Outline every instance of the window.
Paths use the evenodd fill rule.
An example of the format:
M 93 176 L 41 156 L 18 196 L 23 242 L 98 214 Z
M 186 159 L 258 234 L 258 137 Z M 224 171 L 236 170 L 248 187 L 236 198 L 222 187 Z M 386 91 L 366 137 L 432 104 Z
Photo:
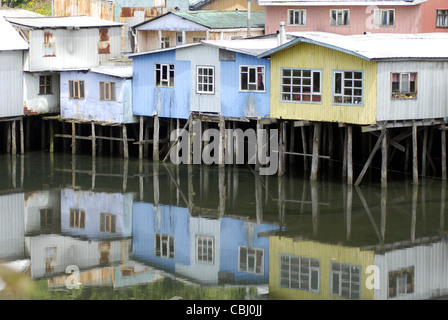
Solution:
M 331 9 L 330 12 L 330 25 L 335 26 L 348 26 L 350 23 L 350 11 L 347 9 L 343 9 L 339 10 L 335 9 Z
M 43 76 L 39 76 L 39 95 L 45 95 L 52 94 L 52 88 L 51 84 L 52 76 L 50 75 L 45 75 Z
M 336 104 L 357 105 L 361 105 L 363 102 L 362 96 L 363 92 L 363 76 L 362 72 L 358 71 L 334 71 L 334 86 L 333 90 L 334 96 L 334 103 Z
M 309 102 L 321 102 L 321 70 L 299 69 L 282 69 L 282 77 L 281 100 L 284 101 Z
M 347 264 L 337 263 L 332 262 L 331 265 L 331 295 L 336 296 L 342 297 L 348 299 L 360 299 L 360 279 L 361 267 Z
M 160 46 L 162 49 L 167 48 L 171 47 L 170 46 L 170 38 L 168 37 L 161 37 L 161 41 Z
M 214 67 L 208 67 L 198 66 L 197 69 L 197 93 L 215 94 L 214 93 Z
M 389 272 L 388 281 L 388 294 L 389 298 L 397 297 L 398 296 L 408 294 L 414 292 L 414 266 L 409 268 L 404 269 L 396 271 Z
M 392 89 L 391 98 L 394 99 L 402 99 L 417 98 L 417 73 L 391 73 L 391 91 Z
M 77 80 L 75 81 L 69 81 L 69 95 L 70 99 L 84 99 L 85 95 L 84 90 L 84 81 Z
M 115 82 L 100 82 L 100 100 L 104 100 L 113 101 L 115 100 Z
M 155 237 L 155 256 L 158 257 L 170 258 L 174 258 L 174 238 L 175 237 L 164 234 L 156 234 Z
M 172 64 L 155 64 L 155 75 L 156 79 L 155 80 L 156 86 L 163 87 L 173 87 L 174 85 L 174 65 Z
M 214 237 L 212 236 L 198 236 L 196 239 L 196 253 L 197 261 L 202 263 L 214 265 Z
M 447 28 L 448 26 L 448 10 L 436 10 L 436 27 L 439 28 Z
M 280 254 L 280 286 L 293 289 L 315 292 L 319 292 L 320 284 L 320 261 L 317 259 L 296 256 L 292 255 Z
M 193 43 L 198 43 L 202 41 L 203 40 L 205 40 L 205 37 L 193 37 Z
M 116 232 L 116 215 L 105 213 L 101 213 L 100 216 L 100 230 L 101 232 L 114 233 Z
M 85 227 L 85 211 L 76 209 L 70 209 L 70 227 L 73 228 L 77 228 L 84 229 Z
M 45 209 L 40 209 L 40 225 L 41 229 L 48 229 L 52 227 L 53 225 L 53 209 L 49 208 L 43 208 Z
M 265 87 L 264 83 L 265 75 L 265 66 L 240 66 L 240 91 L 264 91 Z
M 394 26 L 395 24 L 395 10 L 393 9 L 375 9 L 374 14 L 374 18 L 375 26 L 385 27 L 390 26 Z
M 264 274 L 264 250 L 262 249 L 254 248 L 250 247 L 240 246 L 239 249 L 239 271 L 258 274 Z
M 57 254 L 57 247 L 46 247 L 45 249 L 44 247 L 45 253 L 45 271 L 46 273 L 50 273 L 54 272 L 56 264 Z
M 306 24 L 306 10 L 304 9 L 297 10 L 291 9 L 289 10 L 288 11 L 288 21 L 289 25 L 305 26 Z

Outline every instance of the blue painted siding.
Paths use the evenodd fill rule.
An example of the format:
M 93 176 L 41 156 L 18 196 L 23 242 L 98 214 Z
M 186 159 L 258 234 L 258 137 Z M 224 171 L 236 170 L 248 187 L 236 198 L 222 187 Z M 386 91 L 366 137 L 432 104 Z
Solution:
M 137 56 L 133 57 L 133 109 L 134 115 L 148 116 L 152 116 L 156 114 L 160 117 L 188 119 L 190 112 L 190 107 L 189 103 L 191 86 L 190 65 L 190 61 L 175 61 L 175 50 Z M 155 74 L 154 65 L 157 63 L 174 64 L 175 73 L 174 80 L 174 87 L 155 87 Z
M 164 205 L 159 205 L 157 209 L 153 204 L 141 202 L 134 202 L 133 207 L 133 256 L 141 260 L 163 268 L 164 269 L 174 273 L 176 264 L 190 265 L 190 236 L 189 225 L 190 215 L 187 208 Z M 155 256 L 155 234 L 162 234 L 174 237 L 174 259 Z
M 278 230 L 279 227 L 275 225 L 260 224 L 229 218 L 223 218 L 221 221 L 221 237 L 222 241 L 220 246 L 221 250 L 221 258 L 220 271 L 234 274 L 235 283 L 245 283 L 260 284 L 269 282 L 269 237 L 259 237 L 258 233 L 274 230 Z M 264 270 L 262 274 L 257 274 L 244 271 L 239 271 L 239 250 L 240 246 L 251 247 L 264 250 L 263 261 Z
M 221 90 L 222 96 L 221 103 L 222 103 L 221 110 L 223 116 L 230 117 L 259 117 L 264 118 L 269 117 L 270 111 L 270 59 L 259 59 L 253 56 L 237 53 L 236 58 L 234 62 L 222 61 L 221 74 Z M 240 66 L 265 66 L 265 92 L 250 92 L 240 91 Z
M 132 112 L 132 80 L 127 80 L 117 77 L 91 72 L 86 73 L 73 71 L 74 72 L 61 72 L 60 80 L 61 96 L 61 117 L 68 119 L 93 120 L 96 121 L 106 121 L 116 123 L 130 123 L 135 121 Z M 69 80 L 85 80 L 85 99 L 69 99 Z M 115 82 L 116 92 L 116 101 L 108 101 L 100 100 L 100 87 L 99 83 L 102 82 Z

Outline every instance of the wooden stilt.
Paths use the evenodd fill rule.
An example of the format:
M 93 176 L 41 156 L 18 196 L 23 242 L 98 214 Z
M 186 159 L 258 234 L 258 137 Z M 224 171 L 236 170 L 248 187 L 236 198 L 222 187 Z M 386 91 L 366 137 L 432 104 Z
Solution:
M 225 121 L 223 116 L 220 116 L 219 121 L 220 140 L 219 143 L 219 156 L 218 163 L 221 167 L 225 166 L 225 148 L 226 144 L 225 125 Z
M 144 129 L 144 125 L 143 118 L 141 115 L 139 118 L 139 143 L 140 143 L 138 147 L 139 149 L 139 158 L 140 160 L 143 159 L 143 148 L 144 146 L 142 142 L 143 141 Z
M 446 145 L 446 131 L 442 129 L 441 132 L 441 153 L 442 179 L 445 180 L 447 179 L 447 168 Z
M 303 153 L 306 154 L 308 153 L 308 145 L 307 141 L 306 128 L 303 126 L 301 126 L 302 143 Z M 308 159 L 305 155 L 303 158 L 304 170 L 305 172 L 308 171 Z
M 91 143 L 92 151 L 92 156 L 95 157 L 96 157 L 96 138 L 95 129 L 95 125 L 92 121 L 91 126 L 91 135 L 92 139 Z
M 129 157 L 128 143 L 127 134 L 127 129 L 125 124 L 122 124 L 122 128 L 123 144 L 123 155 L 124 159 L 128 159 Z
M 154 115 L 154 125 L 153 144 L 153 161 L 158 162 L 159 160 L 159 129 L 160 131 L 159 119 L 158 115 Z
M 20 139 L 20 154 L 22 154 L 22 156 L 25 152 L 24 137 L 23 118 L 23 116 L 19 121 Z
M 46 121 L 43 120 L 45 119 L 41 119 L 41 149 L 44 150 L 45 150 L 46 140 Z
M 412 138 L 413 158 L 413 182 L 416 184 L 418 184 L 418 163 L 417 144 L 417 125 L 414 123 L 412 127 Z
M 427 151 L 428 133 L 428 127 L 424 127 L 423 137 L 422 148 L 422 156 L 421 154 L 422 160 L 422 166 L 421 170 L 422 172 L 422 176 L 425 177 L 426 175 L 426 169 Z
M 387 185 L 387 175 L 388 155 L 388 132 L 386 128 L 385 130 L 385 134 L 382 143 L 382 157 L 381 176 L 381 183 L 382 187 L 386 187 Z
M 347 137 L 346 141 L 347 147 L 347 160 L 346 158 L 347 164 L 347 184 L 352 186 L 353 182 L 353 128 L 350 124 L 347 128 L 346 133 Z
M 295 152 L 295 128 L 293 122 L 291 122 L 290 129 L 289 149 L 290 152 Z M 295 164 L 295 156 L 293 155 L 292 154 L 289 158 L 289 164 L 291 168 L 293 168 Z
M 381 134 L 376 143 L 369 156 L 358 178 L 355 183 L 356 186 L 359 185 L 372 160 L 375 154 L 382 142 L 386 133 L 386 129 L 383 129 Z
M 12 155 L 16 155 L 17 153 L 16 136 L 16 122 L 14 119 L 11 123 L 11 138 L 12 136 L 11 143 L 11 153 Z
M 114 140 L 112 140 L 113 136 L 113 127 L 109 127 L 109 136 L 111 139 L 109 143 L 109 151 L 111 156 L 113 155 L 114 151 Z
M 320 141 L 321 127 L 321 123 L 316 123 L 314 126 L 313 148 L 312 164 L 310 180 L 313 181 L 317 180 L 318 167 L 319 163 L 319 147 Z
M 310 184 L 311 188 L 311 192 L 312 212 L 312 217 L 313 235 L 317 235 L 318 233 L 318 224 L 319 220 L 318 213 L 319 213 L 318 206 L 319 199 L 318 198 L 319 194 L 317 188 L 317 183 L 315 180 L 311 180 Z
M 75 140 L 76 132 L 76 126 L 74 121 L 72 121 L 72 136 L 71 141 L 72 155 L 75 155 L 76 153 L 76 138 Z
M 49 134 L 50 142 L 50 148 L 49 152 L 52 153 L 54 153 L 54 125 L 55 125 L 53 120 L 49 120 L 49 130 L 50 130 Z
M 28 152 L 30 150 L 31 132 L 31 117 L 26 117 L 25 130 L 25 148 Z

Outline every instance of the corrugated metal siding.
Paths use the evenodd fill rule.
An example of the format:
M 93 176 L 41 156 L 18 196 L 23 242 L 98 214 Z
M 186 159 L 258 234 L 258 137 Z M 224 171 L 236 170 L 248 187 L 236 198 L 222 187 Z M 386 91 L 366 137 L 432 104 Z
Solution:
M 17 259 L 24 258 L 25 254 L 25 228 L 24 213 L 25 209 L 24 202 L 24 194 L 21 193 L 0 196 L 0 259 L 14 260 Z
M 230 117 L 258 117 L 265 118 L 270 114 L 270 59 L 257 59 L 256 57 L 238 53 L 236 53 L 236 61 L 222 61 L 221 82 L 222 86 L 221 90 L 222 94 L 222 115 Z M 240 65 L 251 66 L 265 66 L 265 92 L 244 92 L 240 91 Z
M 358 124 L 374 124 L 376 121 L 376 74 L 377 66 L 375 62 L 370 62 L 348 54 L 311 44 L 302 43 L 290 48 L 279 52 L 271 57 L 271 117 L 276 118 L 318 121 L 340 122 Z M 280 102 L 281 78 L 281 67 L 296 68 L 309 68 L 322 69 L 323 73 L 322 78 L 322 104 L 307 103 Z M 332 100 L 333 70 L 363 70 L 363 106 L 349 106 L 333 105 Z
M 179 61 L 175 59 L 175 53 L 173 49 L 172 51 L 137 56 L 133 58 L 133 109 L 134 115 L 152 116 L 156 113 L 161 117 L 185 119 L 189 118 L 190 110 L 191 70 L 190 61 Z M 175 75 L 174 79 L 175 83 L 173 88 L 155 86 L 155 80 L 154 65 L 160 63 L 174 64 L 175 71 Z
M 90 16 L 112 21 L 113 21 L 114 5 L 114 1 L 102 0 L 79 0 L 75 1 L 71 0 L 55 0 L 53 3 L 53 16 Z
M 0 117 L 20 116 L 24 114 L 23 105 L 23 73 L 22 69 L 23 59 L 23 50 L 17 51 L 0 51 L 0 62 L 1 60 L 0 69 Z
M 375 291 L 375 300 L 381 300 L 388 299 L 388 278 L 389 272 L 401 270 L 402 268 L 414 267 L 414 292 L 393 298 L 393 299 L 416 300 L 428 299 L 440 296 L 448 293 L 448 244 L 446 240 L 429 245 L 421 245 L 387 252 L 383 255 L 375 254 L 375 265 L 379 268 L 380 276 L 380 289 Z
M 400 61 L 394 62 L 378 62 L 378 82 L 377 99 L 378 103 L 377 112 L 377 121 L 398 120 L 421 119 L 441 118 L 448 116 L 448 97 L 445 92 L 448 92 L 448 79 L 447 75 L 448 69 L 448 62 Z M 413 99 L 395 100 L 391 99 L 391 72 L 417 72 L 417 99 Z
M 99 54 L 98 50 L 99 40 L 99 28 L 85 28 L 77 30 L 57 29 L 32 30 L 30 33 L 30 54 L 28 58 L 28 64 L 24 69 L 28 71 L 55 70 L 98 66 L 100 61 L 120 56 L 121 51 L 120 47 L 121 41 L 120 36 L 120 27 L 109 28 L 110 54 Z M 48 50 L 48 45 L 44 45 L 46 32 L 52 34 L 54 50 L 54 55 L 46 57 Z
M 275 298 L 286 299 L 304 299 L 308 300 L 333 299 L 339 299 L 341 298 L 330 295 L 331 262 L 345 263 L 361 267 L 360 292 L 360 296 L 361 300 L 372 300 L 374 293 L 365 286 L 367 276 L 365 272 L 367 266 L 372 265 L 374 261 L 374 251 L 362 251 L 358 248 L 354 247 L 347 247 L 338 245 L 326 244 L 313 241 L 294 241 L 290 238 L 271 236 L 269 239 L 269 287 L 270 295 Z M 280 265 L 279 254 L 289 254 L 302 257 L 316 258 L 320 260 L 320 292 L 316 293 L 299 290 L 284 288 L 280 287 Z

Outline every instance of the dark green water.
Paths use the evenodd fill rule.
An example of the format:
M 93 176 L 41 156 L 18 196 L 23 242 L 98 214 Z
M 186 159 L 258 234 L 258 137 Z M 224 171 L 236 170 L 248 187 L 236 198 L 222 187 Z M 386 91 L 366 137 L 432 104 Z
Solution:
M 0 260 L 5 280 L 4 266 L 17 270 L 32 286 L 23 288 L 16 281 L 0 283 L 0 299 L 89 299 L 93 300 L 130 299 L 148 300 L 175 299 L 196 300 L 299 299 L 304 291 L 314 299 L 435 299 L 448 295 L 448 264 L 446 183 L 438 179 L 421 179 L 418 185 L 403 175 L 391 176 L 387 188 L 381 188 L 377 171 L 371 170 L 360 187 L 348 186 L 328 174 L 311 183 L 306 173 L 292 176 L 259 176 L 251 168 L 243 166 L 177 166 L 134 159 L 108 158 L 32 152 L 18 157 L 0 155 Z M 320 251 L 326 244 L 342 253 L 335 259 L 344 265 L 352 265 L 352 261 L 343 261 L 345 248 L 354 248 L 370 252 L 381 273 L 381 286 L 370 295 L 364 295 L 364 277 L 353 271 L 346 273 L 325 267 L 328 254 Z M 286 243 L 312 243 L 314 249 L 305 252 L 295 249 L 273 250 L 270 246 L 273 240 Z M 310 265 L 305 266 L 305 258 L 319 259 L 320 267 L 312 274 Z M 279 257 L 284 253 L 300 262 L 284 265 Z M 366 265 L 355 264 L 351 269 L 364 271 Z

